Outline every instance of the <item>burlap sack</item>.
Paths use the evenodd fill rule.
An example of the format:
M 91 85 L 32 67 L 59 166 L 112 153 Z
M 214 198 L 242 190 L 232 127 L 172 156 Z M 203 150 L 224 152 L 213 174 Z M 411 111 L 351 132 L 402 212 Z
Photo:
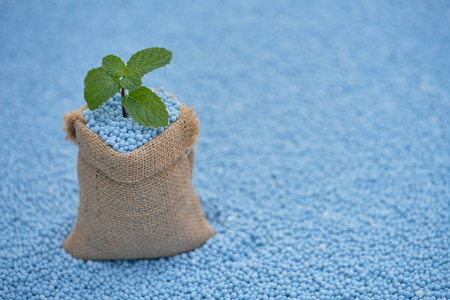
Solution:
M 120 153 L 107 146 L 100 136 L 87 128 L 82 112 L 87 106 L 76 111 L 65 114 L 64 129 L 68 136 L 79 148 L 77 168 L 79 183 L 79 199 L 78 216 L 74 229 L 61 246 L 74 257 L 86 260 L 102 260 L 165 257 L 189 251 L 201 246 L 215 234 L 205 218 L 197 195 L 192 185 L 192 175 L 194 164 L 194 147 L 199 131 L 198 119 L 192 108 L 187 108 L 183 105 L 180 109 L 180 118 L 171 124 L 166 130 L 151 141 L 137 149 L 127 154 Z

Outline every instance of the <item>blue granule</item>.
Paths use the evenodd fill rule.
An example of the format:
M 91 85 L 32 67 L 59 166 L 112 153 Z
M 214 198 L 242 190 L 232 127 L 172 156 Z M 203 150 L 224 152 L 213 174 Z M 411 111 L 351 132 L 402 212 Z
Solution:
M 129 116 L 125 118 L 122 114 L 121 95 L 118 93 L 97 109 L 93 111 L 87 109 L 82 112 L 87 122 L 86 127 L 91 129 L 95 133 L 99 134 L 106 144 L 110 146 L 115 150 L 121 153 L 128 153 L 138 148 L 147 143 L 164 131 L 170 124 L 179 118 L 179 112 L 180 104 L 176 98 L 172 97 L 161 87 L 156 93 L 166 105 L 166 108 L 169 114 L 169 125 L 165 127 L 156 128 L 148 127 L 141 125 L 135 121 Z

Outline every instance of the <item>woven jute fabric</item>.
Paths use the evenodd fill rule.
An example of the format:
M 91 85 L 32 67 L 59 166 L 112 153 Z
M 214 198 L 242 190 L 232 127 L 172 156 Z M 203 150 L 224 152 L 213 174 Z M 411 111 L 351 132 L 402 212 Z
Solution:
M 119 153 L 106 144 L 98 135 L 87 128 L 82 112 L 86 106 L 77 111 L 67 113 L 64 117 L 64 128 L 68 138 L 79 147 L 77 170 L 79 182 L 79 202 L 77 219 L 73 230 L 61 246 L 74 257 L 86 260 L 103 260 L 165 257 L 189 251 L 201 246 L 210 238 L 216 234 L 205 219 L 198 197 L 192 185 L 192 174 L 194 166 L 194 147 L 199 133 L 199 122 L 192 108 L 187 108 L 183 105 L 180 109 L 180 117 L 165 130 L 151 141 L 127 154 Z

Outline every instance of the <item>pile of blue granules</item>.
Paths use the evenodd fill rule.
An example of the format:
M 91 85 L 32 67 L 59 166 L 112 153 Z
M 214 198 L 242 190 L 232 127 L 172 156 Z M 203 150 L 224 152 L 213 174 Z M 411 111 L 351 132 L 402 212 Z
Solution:
M 99 134 L 102 139 L 115 150 L 121 153 L 128 153 L 140 147 L 151 140 L 164 131 L 169 126 L 157 128 L 147 127 L 139 124 L 130 117 L 123 117 L 122 113 L 121 96 L 119 93 L 94 111 L 86 109 L 83 114 L 87 122 L 86 126 L 94 132 Z M 166 105 L 166 108 L 169 114 L 169 124 L 177 120 L 179 116 L 179 112 L 180 104 L 176 98 L 170 97 L 169 93 L 165 92 L 161 87 L 156 93 Z

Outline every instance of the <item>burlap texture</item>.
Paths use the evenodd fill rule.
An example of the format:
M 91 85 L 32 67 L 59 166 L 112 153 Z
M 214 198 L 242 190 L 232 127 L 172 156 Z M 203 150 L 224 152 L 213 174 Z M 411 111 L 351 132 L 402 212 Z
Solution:
M 103 260 L 165 257 L 189 251 L 201 246 L 215 234 L 205 218 L 197 195 L 192 185 L 192 175 L 194 164 L 194 147 L 199 131 L 198 119 L 192 108 L 187 108 L 183 105 L 180 109 L 180 118 L 171 124 L 166 130 L 151 141 L 127 154 L 119 153 L 106 144 L 100 137 L 85 126 L 86 122 L 82 114 L 86 106 L 77 111 L 66 114 L 63 128 L 67 134 L 66 139 L 70 138 L 79 148 L 77 168 L 79 183 L 79 204 L 77 221 L 71 234 L 67 237 L 62 246 L 72 256 L 86 260 Z

